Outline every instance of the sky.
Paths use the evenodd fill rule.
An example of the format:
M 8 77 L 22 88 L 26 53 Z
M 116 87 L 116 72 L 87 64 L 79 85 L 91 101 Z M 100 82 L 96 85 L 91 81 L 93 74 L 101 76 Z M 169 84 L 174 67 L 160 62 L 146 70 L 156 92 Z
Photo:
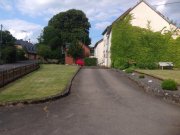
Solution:
M 86 14 L 89 19 L 90 23 L 91 23 L 90 36 L 92 40 L 92 45 L 102 38 L 102 33 L 107 26 L 109 25 L 118 17 L 128 9 L 136 4 L 140 0 L 0 0 L 0 22 L 3 26 L 3 30 L 9 30 L 13 36 L 19 39 L 29 40 L 30 39 L 33 43 L 37 42 L 37 39 L 40 34 L 45 26 L 47 26 L 49 20 L 57 13 L 71 9 L 77 9 L 82 10 Z M 154 6 L 158 11 L 178 24 L 180 24 L 180 3 L 166 5 L 162 5 L 170 2 L 180 2 L 180 0 L 146 0 L 149 4 L 154 5 L 160 5 L 158 6 Z

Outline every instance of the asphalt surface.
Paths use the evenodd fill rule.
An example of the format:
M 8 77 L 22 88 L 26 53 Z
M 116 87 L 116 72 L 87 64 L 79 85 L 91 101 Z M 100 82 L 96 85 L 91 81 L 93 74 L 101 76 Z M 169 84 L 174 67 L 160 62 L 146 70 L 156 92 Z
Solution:
M 82 69 L 74 80 L 71 93 L 69 96 L 50 103 L 41 104 L 6 108 L 0 108 L 0 135 L 180 135 L 180 107 L 166 102 L 155 97 L 147 94 L 133 82 L 129 80 L 121 74 L 108 69 Z

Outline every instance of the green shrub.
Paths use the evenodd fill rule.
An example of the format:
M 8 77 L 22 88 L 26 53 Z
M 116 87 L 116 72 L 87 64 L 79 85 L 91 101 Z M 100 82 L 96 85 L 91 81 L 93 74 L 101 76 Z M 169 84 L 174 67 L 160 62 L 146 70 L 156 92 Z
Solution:
M 97 58 L 85 58 L 84 60 L 85 66 L 97 66 Z
M 121 66 L 117 69 L 124 70 L 127 68 L 123 66 Z
M 132 73 L 133 73 L 134 69 L 133 71 L 133 68 L 129 68 L 124 71 L 129 74 Z
M 158 67 L 156 63 L 148 63 L 147 66 L 147 68 L 151 70 L 159 68 Z
M 16 58 L 18 61 L 26 60 L 25 53 L 22 49 L 17 49 Z
M 124 70 L 130 68 L 128 64 L 126 63 L 122 65 L 116 68 L 119 68 L 117 69 Z
M 177 90 L 177 84 L 174 80 L 168 79 L 169 80 L 164 80 L 161 85 L 162 89 L 167 90 Z
M 119 58 L 115 59 L 112 63 L 113 63 L 113 66 L 114 68 L 123 70 L 127 68 L 129 68 L 129 66 L 127 62 L 126 63 L 125 59 L 121 58 Z
M 16 48 L 13 46 L 9 46 L 5 47 L 2 51 L 2 60 L 6 63 L 14 63 L 16 60 Z
M 159 66 L 155 63 L 138 63 L 137 66 L 138 68 L 143 69 L 150 69 L 151 70 L 159 68 L 157 67 Z
M 145 78 L 145 75 L 144 74 L 140 74 L 139 77 L 141 79 Z

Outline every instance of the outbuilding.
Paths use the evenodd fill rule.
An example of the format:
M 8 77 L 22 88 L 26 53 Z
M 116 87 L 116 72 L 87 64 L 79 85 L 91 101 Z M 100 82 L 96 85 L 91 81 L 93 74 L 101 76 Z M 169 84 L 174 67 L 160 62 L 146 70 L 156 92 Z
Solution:
M 161 70 L 168 69 L 173 69 L 173 66 L 174 68 L 173 62 L 159 62 L 159 68 L 163 69 Z

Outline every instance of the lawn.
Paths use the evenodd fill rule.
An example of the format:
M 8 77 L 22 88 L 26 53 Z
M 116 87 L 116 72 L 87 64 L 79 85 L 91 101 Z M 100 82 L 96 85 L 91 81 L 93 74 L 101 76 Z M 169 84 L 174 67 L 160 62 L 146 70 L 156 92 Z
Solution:
M 74 66 L 54 65 L 41 65 L 41 67 L 39 70 L 32 73 L 20 79 L 19 79 L 12 83 L 0 89 L 0 103 L 10 102 L 17 101 L 33 99 L 32 100 L 40 99 L 46 97 L 55 95 L 61 93 L 65 88 L 74 74 L 78 69 L 78 67 Z
M 179 85 L 180 83 L 180 70 L 135 70 L 146 74 L 147 74 L 151 75 L 155 77 L 157 77 L 163 79 L 171 79 L 175 80 Z

